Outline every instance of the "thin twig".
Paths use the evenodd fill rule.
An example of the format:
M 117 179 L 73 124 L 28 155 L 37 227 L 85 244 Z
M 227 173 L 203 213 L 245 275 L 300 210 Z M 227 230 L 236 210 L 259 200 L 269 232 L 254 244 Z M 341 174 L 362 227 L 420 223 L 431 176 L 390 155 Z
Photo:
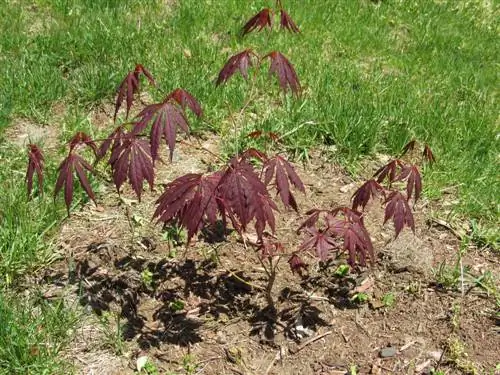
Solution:
M 332 333 L 332 331 L 328 331 L 324 333 L 316 336 L 308 340 L 294 349 L 290 349 L 290 351 L 292 354 L 296 354 L 307 346 L 316 341 Z
M 277 352 L 273 359 L 268 366 L 264 374 L 264 375 L 268 375 L 271 370 L 274 366 L 274 365 L 279 358 L 280 358 L 281 354 L 281 347 Z

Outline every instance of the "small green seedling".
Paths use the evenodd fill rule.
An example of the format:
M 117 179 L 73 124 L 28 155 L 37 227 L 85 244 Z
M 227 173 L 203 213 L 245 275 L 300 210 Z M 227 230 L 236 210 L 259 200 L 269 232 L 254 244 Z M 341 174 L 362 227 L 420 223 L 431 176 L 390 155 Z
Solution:
M 349 273 L 350 269 L 349 265 L 343 264 L 344 265 L 339 265 L 339 267 L 334 271 L 335 276 L 341 277 L 346 277 Z
M 369 298 L 368 294 L 362 292 L 354 294 L 351 298 L 351 301 L 357 303 L 361 304 L 366 303 L 369 299 Z
M 153 287 L 153 273 L 148 269 L 144 269 L 141 273 L 141 278 L 142 282 L 148 289 L 152 289 Z
M 169 307 L 172 311 L 177 312 L 183 310 L 185 306 L 185 304 L 182 300 L 178 299 L 174 300 L 169 303 Z
M 384 295 L 382 299 L 382 303 L 383 303 L 385 307 L 391 307 L 394 305 L 395 301 L 395 295 L 391 292 L 389 292 Z

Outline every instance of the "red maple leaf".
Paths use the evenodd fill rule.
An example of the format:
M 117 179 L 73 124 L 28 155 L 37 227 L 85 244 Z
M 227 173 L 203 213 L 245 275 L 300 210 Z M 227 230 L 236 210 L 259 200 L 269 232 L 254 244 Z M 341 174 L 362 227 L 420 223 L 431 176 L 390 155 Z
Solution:
M 400 173 L 396 178 L 396 181 L 405 181 L 406 179 L 407 184 L 406 188 L 407 192 L 407 199 L 409 200 L 412 196 L 414 191 L 414 203 L 418 200 L 420 196 L 422 188 L 422 182 L 420 173 L 416 165 L 408 165 L 403 167 Z
M 249 138 L 254 138 L 252 139 L 263 138 L 267 138 L 274 142 L 279 142 L 280 138 L 279 134 L 275 132 L 268 132 L 257 130 L 247 134 L 248 139 Z
M 270 197 L 265 184 L 260 179 L 256 173 L 252 165 L 247 162 L 244 158 L 233 157 L 226 168 L 222 175 L 218 190 L 218 197 L 222 211 L 228 216 L 236 230 L 241 233 L 245 231 L 250 222 L 255 221 L 255 229 L 259 240 L 262 240 L 265 227 L 268 225 L 274 233 L 275 229 L 275 220 L 273 210 L 279 210 Z
M 308 236 L 303 242 L 299 248 L 299 251 L 305 251 L 303 250 L 313 249 L 316 251 L 316 255 L 323 261 L 327 259 L 329 252 L 337 247 L 337 242 L 335 238 L 331 236 L 327 229 L 319 230 L 315 227 L 309 227 L 305 229 Z
M 216 82 L 216 86 L 218 86 L 222 83 L 224 83 L 235 74 L 236 71 L 239 70 L 241 75 L 246 79 L 248 79 L 248 68 L 253 66 L 252 60 L 252 56 L 255 56 L 254 52 L 250 49 L 247 49 L 237 54 L 232 56 L 231 56 L 219 73 L 218 78 Z
M 272 10 L 268 8 L 264 8 L 250 19 L 243 27 L 242 32 L 242 36 L 245 36 L 246 34 L 258 29 L 257 31 L 261 31 L 263 28 L 267 27 L 272 28 Z
M 280 26 L 282 29 L 286 29 L 290 31 L 291 32 L 299 33 L 300 31 L 298 27 L 289 15 L 285 10 L 281 9 L 280 12 Z
M 28 144 L 28 165 L 25 179 L 27 184 L 28 198 L 31 198 L 32 194 L 33 182 L 34 173 L 36 172 L 38 183 L 38 189 L 40 194 L 44 193 L 43 192 L 43 178 L 44 158 L 42 152 L 37 145 L 33 144 Z
M 114 121 L 116 121 L 116 117 L 124 99 L 126 98 L 126 118 L 128 118 L 128 115 L 133 103 L 134 94 L 139 91 L 140 77 L 141 73 L 145 75 L 149 81 L 151 85 L 156 86 L 154 79 L 148 70 L 141 65 L 142 64 L 137 64 L 134 71 L 129 72 L 121 83 L 118 89 L 118 92 L 115 104 Z
M 435 162 L 435 158 L 432 151 L 428 145 L 427 144 L 424 146 L 423 155 L 424 159 L 428 161 L 426 162 L 429 162 L 429 164 L 433 164 Z
M 69 211 L 73 197 L 74 187 L 74 181 L 73 174 L 75 173 L 80 182 L 81 185 L 88 196 L 95 204 L 95 196 L 92 190 L 88 179 L 86 175 L 85 170 L 89 172 L 93 172 L 92 166 L 76 153 L 70 151 L 68 155 L 61 163 L 58 169 L 59 173 L 56 183 L 54 196 L 56 196 L 64 185 L 64 194 L 66 207 L 69 215 Z
M 262 244 L 265 226 L 269 226 L 274 233 L 275 227 L 275 220 L 273 211 L 278 209 L 271 199 L 264 183 L 260 180 L 253 167 L 245 158 L 235 157 L 223 169 L 209 176 L 204 176 L 197 174 L 191 174 L 180 177 L 168 184 L 165 191 L 157 202 L 158 206 L 153 216 L 162 222 L 176 222 L 188 230 L 189 241 L 201 228 L 207 222 L 213 225 L 220 214 L 225 229 L 228 217 L 234 227 L 241 235 L 252 221 L 254 223 L 258 239 Z
M 286 92 L 290 88 L 293 94 L 298 94 L 300 90 L 300 85 L 298 77 L 295 71 L 293 65 L 289 61 L 284 55 L 277 51 L 273 51 L 269 53 L 263 58 L 270 58 L 271 62 L 269 71 L 269 75 L 275 74 L 278 78 L 279 84 L 282 90 Z
M 407 199 L 401 192 L 393 191 L 387 198 L 385 202 L 386 204 L 384 221 L 384 225 L 391 217 L 393 219 L 394 227 L 395 227 L 396 237 L 398 236 L 402 229 L 406 226 L 411 228 L 414 233 L 415 229 L 413 215 Z
M 364 211 L 364 209 L 370 199 L 380 194 L 384 194 L 384 190 L 382 186 L 374 180 L 371 179 L 366 182 L 354 193 L 352 197 L 353 203 L 352 207 L 355 211 L 360 205 Z
M 307 264 L 296 254 L 292 254 L 288 261 L 290 268 L 292 272 L 293 273 L 298 272 L 299 276 L 303 276 L 303 272 L 307 270 Z
M 113 131 L 101 144 L 97 152 L 97 156 L 98 160 L 102 159 L 107 153 L 110 147 L 112 153 L 122 142 L 126 134 L 124 130 L 123 125 L 121 125 L 116 128 Z
M 327 258 L 330 251 L 334 251 L 340 253 L 347 251 L 349 256 L 348 262 L 352 265 L 358 263 L 363 266 L 366 265 L 366 260 L 374 261 L 374 252 L 370 237 L 363 223 L 362 214 L 347 207 L 339 207 L 332 210 L 312 210 L 308 212 L 309 217 L 301 226 L 298 230 L 305 229 L 308 236 L 301 245 L 300 250 L 315 249 L 318 256 L 323 260 Z M 321 213 L 324 217 L 323 225 L 318 222 Z
M 95 154 L 96 156 L 98 153 L 97 147 L 95 143 L 86 133 L 82 132 L 77 132 L 70 141 L 69 145 L 70 151 L 71 153 L 77 146 L 82 145 L 91 147 Z
M 180 177 L 166 185 L 165 190 L 156 202 L 157 206 L 153 216 L 159 221 L 165 223 L 176 223 L 187 229 L 188 233 L 188 237 L 187 242 L 189 243 L 192 238 L 203 225 L 205 221 L 211 224 L 215 224 L 216 222 L 218 211 L 216 192 L 221 176 L 219 172 L 206 176 L 199 174 L 188 174 Z
M 349 215 L 340 220 L 338 217 L 328 217 L 328 230 L 335 235 L 344 239 L 343 247 L 341 251 L 348 251 L 348 262 L 352 267 L 357 263 L 365 267 L 367 258 L 373 263 L 374 259 L 374 254 L 372 242 L 368 233 L 362 222 L 357 215 Z
M 375 173 L 373 177 L 377 177 L 377 182 L 380 183 L 387 177 L 388 177 L 389 185 L 393 182 L 394 182 L 399 171 L 400 171 L 403 166 L 403 164 L 400 160 L 396 159 L 397 160 L 391 160 L 390 162 L 383 166 L 378 169 Z
M 176 102 L 185 110 L 187 106 L 197 117 L 201 117 L 203 112 L 201 106 L 197 100 L 187 91 L 181 88 L 178 88 L 174 90 L 166 97 L 165 102 L 172 99 Z
M 277 154 L 276 156 L 266 161 L 264 165 L 264 182 L 267 186 L 275 176 L 274 184 L 285 207 L 291 207 L 296 211 L 298 211 L 296 200 L 290 190 L 290 184 L 303 193 L 305 193 L 305 188 L 300 178 L 295 171 L 293 166 L 285 159 Z
M 140 202 L 144 181 L 148 182 L 151 189 L 153 188 L 154 176 L 153 161 L 149 144 L 146 140 L 138 139 L 132 132 L 121 139 L 121 143 L 117 145 L 112 152 L 109 162 L 111 166 L 115 185 L 118 192 L 123 183 L 128 179 Z
M 151 123 L 150 139 L 151 147 L 151 155 L 154 162 L 158 157 L 158 151 L 161 139 L 163 137 L 169 147 L 169 159 L 172 160 L 174 148 L 175 148 L 177 129 L 180 128 L 187 134 L 189 134 L 189 126 L 184 113 L 181 107 L 169 99 L 162 102 L 149 105 L 142 110 L 138 116 L 139 119 L 134 129 L 134 133 L 137 134 L 141 132 Z
M 405 145 L 402 151 L 402 155 L 404 155 L 410 151 L 413 151 L 415 148 L 416 144 L 416 140 L 414 139 L 412 139 Z

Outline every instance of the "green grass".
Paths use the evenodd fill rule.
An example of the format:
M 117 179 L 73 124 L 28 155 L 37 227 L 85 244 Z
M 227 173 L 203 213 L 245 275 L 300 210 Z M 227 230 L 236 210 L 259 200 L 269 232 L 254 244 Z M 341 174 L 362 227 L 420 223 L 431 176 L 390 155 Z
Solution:
M 240 137 L 236 143 L 230 133 L 235 121 L 242 134 L 259 128 L 287 134 L 287 146 L 292 154 L 304 158 L 308 149 L 322 143 L 332 146 L 332 157 L 356 172 L 361 158 L 380 152 L 395 154 L 413 137 L 430 144 L 438 159 L 436 167 L 425 170 L 425 192 L 428 198 L 453 200 L 451 212 L 442 212 L 437 215 L 457 215 L 472 220 L 473 241 L 498 245 L 499 148 L 498 93 L 499 44 L 498 39 L 500 8 L 495 3 L 478 0 L 422 0 L 418 1 L 386 0 L 377 5 L 368 0 L 314 1 L 285 0 L 284 5 L 303 31 L 300 35 L 265 31 L 240 38 L 237 33 L 246 20 L 260 9 L 274 2 L 263 0 L 176 1 L 145 0 L 9 0 L 0 9 L 0 131 L 16 119 L 25 118 L 33 122 L 60 127 L 61 141 L 67 140 L 75 130 L 84 130 L 92 134 L 101 134 L 89 114 L 95 106 L 112 105 L 117 86 L 128 70 L 142 62 L 158 80 L 158 88 L 144 87 L 156 101 L 176 87 L 183 87 L 198 97 L 205 110 L 205 120 L 192 120 L 193 130 L 211 128 L 226 138 L 226 152 L 248 141 Z M 64 335 L 70 325 L 72 310 L 48 305 L 39 306 L 32 297 L 21 303 L 11 299 L 21 280 L 52 260 L 55 252 L 50 244 L 50 233 L 64 213 L 60 200 L 56 206 L 49 195 L 28 204 L 23 183 L 26 156 L 1 139 L 0 209 L 0 368 L 13 373 L 63 373 L 51 340 Z M 250 47 L 262 55 L 274 49 L 283 52 L 295 66 L 304 88 L 304 94 L 298 100 L 280 94 L 275 81 L 267 82 L 268 63 L 258 72 L 254 84 L 236 76 L 223 87 L 213 87 L 218 72 L 230 54 Z M 53 186 L 56 160 L 49 156 L 47 184 Z M 37 355 L 28 355 L 34 342 L 48 342 Z M 56 318 L 63 323 L 58 327 L 47 323 Z M 246 102 L 247 106 L 241 117 L 237 115 Z
M 71 335 L 71 330 L 75 323 L 77 318 L 73 311 L 64 305 L 62 301 L 52 303 L 42 299 L 27 298 L 0 294 L 0 375 L 24 374 L 70 374 L 70 369 L 61 356 L 61 352 Z

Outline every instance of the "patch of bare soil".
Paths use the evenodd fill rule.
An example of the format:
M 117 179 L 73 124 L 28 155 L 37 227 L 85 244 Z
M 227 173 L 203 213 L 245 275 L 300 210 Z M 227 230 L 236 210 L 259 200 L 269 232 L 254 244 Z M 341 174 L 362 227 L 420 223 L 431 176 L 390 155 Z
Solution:
M 276 302 L 276 312 L 268 308 L 264 297 L 265 275 L 252 248 L 247 248 L 234 233 L 229 233 L 225 242 L 214 233 L 204 233 L 188 250 L 176 243 L 175 233 L 168 236 L 150 221 L 155 201 L 161 191 L 145 192 L 141 202 L 137 202 L 129 191 L 122 192 L 121 198 L 107 185 L 102 189 L 99 209 L 90 204 L 71 216 L 62 227 L 58 241 L 63 260 L 41 275 L 38 283 L 46 286 L 48 293 L 78 300 L 86 317 L 67 356 L 83 374 L 130 374 L 135 372 L 137 359 L 144 356 L 163 374 L 346 374 L 353 365 L 359 374 L 425 374 L 434 366 L 448 374 L 491 373 L 499 361 L 500 336 L 495 301 L 486 291 L 498 286 L 481 287 L 481 281 L 468 278 L 447 288 L 444 261 L 451 268 L 456 263 L 459 241 L 447 229 L 430 225 L 426 219 L 428 201 L 416 206 L 416 235 L 405 229 L 395 241 L 391 225 L 383 226 L 383 210 L 375 203 L 368 207 L 366 221 L 378 256 L 375 267 L 344 276 L 334 273 L 342 259 L 322 265 L 310 255 L 307 277 L 302 278 L 291 273 L 285 258 L 281 262 L 273 292 Z M 331 207 L 348 203 L 357 185 L 340 168 L 323 159 L 320 151 L 312 156 L 310 166 L 297 168 L 307 187 L 307 196 L 296 195 L 302 212 L 314 207 Z M 204 152 L 180 143 L 173 163 L 159 166 L 156 187 L 182 174 L 206 170 L 215 160 Z M 491 280 L 498 280 L 498 257 L 470 248 L 462 259 L 462 267 L 479 276 L 491 272 Z M 277 236 L 289 251 L 296 250 L 302 238 L 294 232 L 303 219 L 301 215 L 282 209 L 277 219 Z M 200 141 L 205 148 L 217 152 L 218 140 L 210 136 Z M 353 298 L 356 293 L 365 293 L 369 301 L 360 302 Z
M 46 126 L 38 124 L 26 119 L 20 118 L 13 120 L 12 124 L 5 130 L 5 136 L 7 141 L 21 148 L 25 148 L 29 143 L 43 144 L 46 149 L 53 150 L 58 147 L 58 128 L 54 126 Z

